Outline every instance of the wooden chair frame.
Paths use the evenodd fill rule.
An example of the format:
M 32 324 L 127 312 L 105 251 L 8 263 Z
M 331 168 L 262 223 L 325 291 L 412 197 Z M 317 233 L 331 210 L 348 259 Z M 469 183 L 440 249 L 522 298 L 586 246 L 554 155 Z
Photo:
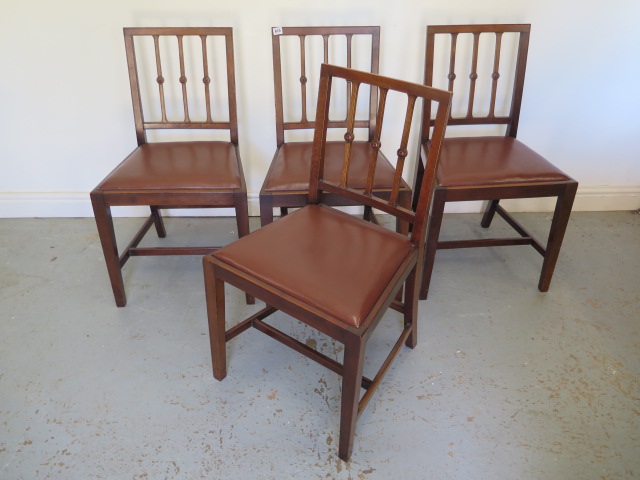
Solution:
M 380 26 L 331 26 L 329 27 L 279 27 L 272 30 L 272 41 L 277 148 L 259 196 L 261 222 L 262 226 L 273 222 L 273 208 L 280 208 L 281 215 L 286 215 L 289 208 L 301 207 L 308 202 L 308 190 L 296 190 L 268 191 L 266 187 L 267 180 L 272 174 L 279 151 L 286 142 L 286 132 L 296 130 L 313 130 L 316 121 L 308 118 L 306 104 L 308 96 L 307 87 L 308 83 L 307 70 L 308 64 L 306 48 L 308 37 L 322 37 L 324 63 L 329 63 L 329 46 L 331 37 L 346 36 L 346 68 L 352 68 L 352 45 L 354 36 L 371 36 L 370 73 L 378 74 L 379 68 L 380 42 Z M 300 41 L 300 88 L 301 108 L 299 121 L 286 121 L 284 111 L 283 74 L 283 60 L 281 50 L 281 38 L 290 36 L 298 37 Z M 368 118 L 355 120 L 354 127 L 368 130 L 368 141 L 372 139 L 376 124 L 376 91 L 371 91 L 369 98 Z M 343 206 L 355 205 L 351 200 L 338 196 L 328 194 L 324 201 L 327 205 Z M 412 193 L 408 184 L 404 184 L 400 193 L 402 206 L 410 206 Z M 346 118 L 329 121 L 329 128 L 346 128 Z M 365 207 L 365 218 L 375 222 L 376 220 L 374 213 L 370 208 Z M 382 189 L 376 189 L 381 195 L 390 194 Z M 347 83 L 347 102 L 350 95 L 350 85 Z
M 166 237 L 166 232 L 160 209 L 200 208 L 221 208 L 230 207 L 235 208 L 239 237 L 249 233 L 246 187 L 238 147 L 237 113 L 232 28 L 220 27 L 190 27 L 180 28 L 168 27 L 164 28 L 124 28 L 124 36 L 137 141 L 139 148 L 147 143 L 147 129 L 172 129 L 227 130 L 237 160 L 240 182 L 239 188 L 168 188 L 164 190 L 154 189 L 128 189 L 108 190 L 99 185 L 91 193 L 91 200 L 116 304 L 121 307 L 127 303 L 122 273 L 122 268 L 131 256 L 168 255 L 202 255 L 215 251 L 218 247 L 137 247 L 153 224 L 159 237 Z M 143 112 L 134 37 L 149 36 L 154 39 L 158 89 L 162 118 L 158 121 L 146 121 Z M 189 114 L 183 44 L 183 36 L 198 36 L 202 41 L 204 75 L 202 81 L 205 92 L 207 117 L 205 121 L 192 121 Z M 164 87 L 166 80 L 163 76 L 159 39 L 166 36 L 175 37 L 179 50 L 180 78 L 184 111 L 184 121 L 167 121 Z M 228 105 L 228 121 L 216 121 L 212 119 L 211 106 L 211 97 L 206 40 L 210 36 L 223 38 L 225 43 Z M 111 211 L 111 206 L 129 206 L 148 205 L 151 211 L 150 215 L 123 251 L 119 255 Z
M 292 218 L 324 200 L 328 194 L 342 195 L 359 203 L 401 218 L 412 226 L 409 252 L 395 271 L 393 277 L 359 326 L 350 325 L 314 306 L 226 262 L 219 257 L 225 249 L 204 257 L 203 261 L 213 369 L 214 377 L 220 381 L 227 375 L 226 343 L 252 326 L 342 376 L 342 393 L 339 450 L 339 457 L 347 462 L 352 452 L 356 420 L 368 403 L 403 344 L 413 349 L 417 342 L 417 303 L 424 253 L 426 221 L 431 198 L 440 143 L 443 137 L 450 106 L 450 93 L 421 85 L 409 83 L 372 74 L 324 64 L 321 69 L 321 76 L 315 130 L 310 190 L 308 200 L 310 205 L 292 214 Z M 380 148 L 380 135 L 387 91 L 392 90 L 405 93 L 409 99 L 398 156 L 397 179 L 387 200 L 375 195 L 372 186 L 376 157 L 372 156 L 372 168 L 364 191 L 350 188 L 347 183 L 349 164 L 348 154 L 353 118 L 350 113 L 345 141 L 345 157 L 342 180 L 338 183 L 327 182 L 323 176 L 331 83 L 333 78 L 349 79 L 356 93 L 358 84 L 368 84 L 380 89 L 380 96 L 377 123 L 372 142 L 376 149 Z M 438 105 L 431 148 L 428 154 L 421 192 L 416 211 L 399 205 L 400 181 L 414 106 L 417 97 Z M 404 328 L 393 349 L 373 379 L 362 376 L 366 343 L 389 306 L 403 314 Z M 311 348 L 263 321 L 278 309 L 346 345 L 342 364 Z M 225 324 L 225 281 L 264 301 L 266 307 L 228 330 Z M 273 232 L 286 220 L 281 220 L 253 234 L 271 228 Z M 350 222 L 367 224 L 365 220 L 349 216 Z M 404 286 L 404 302 L 398 300 L 397 295 Z M 360 388 L 366 389 L 366 393 L 360 399 Z M 401 234 L 393 234 L 405 239 Z
M 566 180 L 558 181 L 520 182 L 498 185 L 482 185 L 449 187 L 436 183 L 428 233 L 423 280 L 419 299 L 427 298 L 436 253 L 437 249 L 446 249 L 519 245 L 530 245 L 544 257 L 538 288 L 543 292 L 548 291 L 565 232 L 578 185 L 576 181 L 567 176 Z M 435 36 L 449 34 L 451 43 L 449 62 L 448 90 L 454 92 L 456 53 L 456 41 L 459 34 L 473 34 L 473 41 L 467 114 L 462 117 L 449 117 L 448 126 L 469 125 L 506 125 L 506 137 L 516 138 L 520 115 L 531 26 L 527 24 L 456 25 L 430 26 L 427 29 L 424 85 L 433 85 Z M 477 239 L 450 241 L 440 241 L 439 237 L 445 204 L 449 202 L 471 201 L 488 200 L 481 224 L 484 229 L 489 227 L 496 212 L 518 233 L 518 237 Z M 501 199 L 532 198 L 539 197 L 557 197 L 555 208 L 546 247 L 509 214 L 499 203 Z M 509 115 L 504 116 L 496 115 L 496 92 L 500 77 L 499 66 L 502 34 L 515 31 L 518 35 L 517 55 Z M 481 117 L 473 115 L 476 87 L 479 41 L 482 34 L 494 34 L 496 38 L 492 75 L 489 114 Z M 423 128 L 419 156 L 424 157 L 430 146 L 430 128 L 435 124 L 427 104 L 423 112 Z M 418 161 L 417 166 L 416 183 L 421 181 L 423 168 L 422 161 Z

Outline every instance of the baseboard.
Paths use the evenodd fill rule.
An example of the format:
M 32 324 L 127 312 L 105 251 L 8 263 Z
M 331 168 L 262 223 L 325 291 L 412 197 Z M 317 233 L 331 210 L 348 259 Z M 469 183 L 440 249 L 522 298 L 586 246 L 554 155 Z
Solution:
M 82 192 L 0 192 L 0 218 L 66 217 L 92 217 L 93 215 L 88 193 Z M 582 186 L 578 189 L 573 211 L 603 211 L 636 210 L 640 208 L 640 186 Z M 555 201 L 551 198 L 536 199 L 506 200 L 502 202 L 509 211 L 522 212 L 547 212 L 553 210 Z M 234 216 L 234 209 L 211 209 L 203 210 L 191 209 L 168 212 L 168 215 L 181 216 Z M 447 204 L 445 211 L 449 213 L 462 213 L 479 212 L 482 208 L 482 202 L 459 202 Z M 119 217 L 132 217 L 145 216 L 149 213 L 147 207 L 115 207 L 112 215 Z M 249 194 L 249 216 L 259 216 L 258 194 Z
M 93 217 L 93 212 L 88 192 L 0 192 L 0 218 L 71 217 Z M 221 208 L 219 209 L 182 209 L 165 212 L 167 216 L 235 216 L 233 208 Z M 148 207 L 138 206 L 129 206 L 125 207 L 112 207 L 112 213 L 113 217 L 146 217 L 149 213 Z M 259 216 L 258 197 L 255 194 L 255 208 L 250 197 L 249 201 L 249 214 Z

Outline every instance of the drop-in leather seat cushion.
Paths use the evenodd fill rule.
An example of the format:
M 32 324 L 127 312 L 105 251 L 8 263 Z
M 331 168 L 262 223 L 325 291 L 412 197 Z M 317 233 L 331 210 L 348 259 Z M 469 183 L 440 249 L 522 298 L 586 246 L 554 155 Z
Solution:
M 169 142 L 144 144 L 135 150 L 117 167 L 112 171 L 97 188 L 101 190 L 141 190 L 212 189 L 233 189 L 242 187 L 235 145 L 229 142 Z
M 452 138 L 445 139 L 442 146 L 437 175 L 438 184 L 447 187 L 483 185 L 502 185 L 514 183 L 529 183 L 567 181 L 571 179 L 541 156 L 518 140 L 511 137 L 491 136 L 493 137 L 474 137 Z
M 264 191 L 271 192 L 300 190 L 306 192 L 309 188 L 311 159 L 313 147 L 312 142 L 292 142 L 283 144 L 278 150 L 274 159 L 272 167 L 264 183 Z M 352 143 L 349 176 L 349 187 L 356 189 L 363 189 L 368 175 L 368 165 L 369 157 L 373 150 L 369 142 L 357 141 Z M 341 176 L 344 157 L 344 142 L 327 142 L 325 153 L 324 178 L 330 182 L 339 183 Z M 374 179 L 374 188 L 390 187 L 393 181 L 394 169 L 384 156 L 379 152 Z
M 213 257 L 325 313 L 346 324 L 357 327 L 362 323 L 403 261 L 416 251 L 407 237 L 326 206 L 318 205 L 308 205 L 215 252 Z

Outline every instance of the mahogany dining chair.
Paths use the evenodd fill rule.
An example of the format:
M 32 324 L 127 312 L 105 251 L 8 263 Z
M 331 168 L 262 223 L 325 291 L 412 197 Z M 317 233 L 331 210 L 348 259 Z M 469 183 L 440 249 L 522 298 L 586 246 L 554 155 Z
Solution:
M 434 72 L 438 66 L 442 66 L 444 87 L 453 93 L 453 106 L 458 105 L 458 100 L 462 97 L 463 112 L 456 115 L 453 109 L 448 122 L 449 127 L 505 127 L 504 135 L 460 136 L 445 139 L 442 146 L 428 233 L 423 280 L 420 298 L 427 299 L 436 253 L 438 249 L 447 249 L 517 245 L 530 245 L 544 257 L 538 285 L 539 291 L 546 292 L 549 288 L 569 218 L 577 188 L 577 182 L 516 138 L 520 115 L 530 34 L 530 24 L 493 24 L 489 25 L 466 25 L 428 26 L 427 33 L 424 84 L 435 85 Z M 496 212 L 518 233 L 517 237 L 441 241 L 439 237 L 446 202 L 488 200 L 481 224 L 485 229 L 489 227 Z M 557 197 L 546 246 L 542 244 L 499 204 L 501 199 L 537 198 L 535 197 Z M 423 113 L 423 128 L 419 156 L 425 159 L 431 146 L 430 130 L 434 123 L 428 103 Z M 487 78 L 485 96 L 477 87 L 483 71 Z M 420 160 L 416 177 L 418 186 L 422 176 L 423 166 Z M 478 105 L 480 97 L 488 99 L 488 106 Z M 458 76 L 459 70 L 468 75 L 468 82 Z M 502 48 L 506 43 L 513 49 Z M 421 192 L 415 190 L 416 200 Z
M 222 380 L 227 376 L 226 344 L 251 326 L 342 376 L 339 457 L 347 462 L 352 452 L 356 422 L 403 345 L 414 348 L 417 342 L 417 317 L 419 288 L 422 271 L 426 224 L 440 147 L 450 106 L 449 92 L 356 70 L 323 64 L 321 69 L 307 205 L 205 257 L 203 261 L 213 372 L 215 379 Z M 400 205 L 401 181 L 414 109 L 421 102 L 429 102 L 436 113 L 420 196 L 415 211 Z M 350 184 L 350 175 L 356 99 L 366 86 L 379 92 L 375 127 L 369 146 L 365 180 Z M 373 380 L 362 375 L 367 342 L 389 308 L 401 312 L 403 328 L 397 341 Z M 341 172 L 337 179 L 329 178 L 325 172 L 328 161 L 327 131 L 331 124 L 329 113 L 332 96 L 345 80 L 350 84 L 351 94 L 343 139 Z M 264 320 L 279 310 L 345 345 L 342 363 L 286 334 Z M 400 104 L 400 118 L 385 123 L 385 132 L 395 132 L 390 148 L 398 154 L 391 190 L 382 196 L 376 192 L 374 179 L 380 156 L 383 117 L 389 103 Z M 412 226 L 410 237 L 323 204 L 325 198 L 336 195 L 398 217 Z M 265 308 L 227 329 L 225 318 L 225 282 L 265 302 Z M 404 298 L 396 299 L 401 290 Z
M 315 124 L 308 101 L 316 96 L 317 86 L 313 66 L 321 63 L 316 59 L 350 68 L 357 64 L 362 65 L 359 69 L 378 74 L 380 50 L 380 26 L 334 26 L 330 27 L 277 27 L 272 29 L 272 41 L 277 148 L 260 191 L 260 213 L 263 226 L 273 221 L 273 208 L 279 208 L 281 215 L 286 215 L 289 208 L 300 207 L 307 204 L 312 146 L 311 136 L 307 141 L 299 137 L 312 134 Z M 351 155 L 350 182 L 355 187 L 363 186 L 367 173 L 366 169 L 371 150 L 370 142 L 374 133 L 376 120 L 376 91 L 372 90 L 358 112 L 353 133 L 357 137 L 351 143 Z M 393 183 L 393 166 L 380 151 L 373 188 L 382 195 L 388 194 Z M 339 141 L 329 141 L 327 145 L 326 168 L 326 177 L 335 180 L 339 178 L 344 154 Z M 337 108 L 329 122 L 329 129 L 334 130 L 346 126 L 346 110 Z M 409 185 L 403 180 L 401 184 L 400 203 L 404 206 L 410 206 L 412 193 Z M 355 205 L 353 200 L 327 193 L 325 200 L 326 204 L 341 205 Z M 348 106 L 351 93 L 349 82 L 343 82 L 342 90 Z M 372 209 L 365 207 L 364 217 L 376 221 Z
M 148 255 L 205 255 L 219 247 L 138 247 L 149 228 L 154 225 L 159 238 L 167 235 L 160 209 L 187 208 L 216 208 L 231 207 L 235 209 L 239 237 L 249 233 L 247 195 L 238 146 L 235 76 L 232 29 L 223 27 L 165 27 L 159 28 L 124 28 L 124 34 L 136 134 L 138 145 L 90 194 L 100 239 L 116 304 L 121 307 L 127 303 L 122 268 L 130 257 Z M 111 210 L 112 206 L 140 206 L 150 206 L 150 215 L 128 245 L 119 253 Z M 187 131 L 207 131 L 212 137 L 216 131 L 227 139 L 208 141 L 148 141 L 148 132 Z M 187 87 L 190 71 L 201 73 L 200 86 Z

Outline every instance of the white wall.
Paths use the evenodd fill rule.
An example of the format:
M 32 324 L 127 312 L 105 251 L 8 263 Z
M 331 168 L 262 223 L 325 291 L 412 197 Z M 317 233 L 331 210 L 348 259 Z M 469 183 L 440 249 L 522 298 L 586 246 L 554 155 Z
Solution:
M 63 0 L 57 1 L 5 1 L 0 18 L 0 217 L 27 216 L 92 216 L 87 193 L 135 146 L 135 141 L 122 34 L 123 26 L 230 26 L 234 27 L 239 102 L 240 146 L 254 215 L 257 211 L 257 194 L 275 147 L 273 92 L 271 73 L 270 26 L 323 25 L 382 25 L 381 74 L 421 82 L 426 24 L 481 23 L 532 23 L 532 36 L 519 138 L 547 157 L 581 183 L 576 210 L 634 209 L 640 207 L 640 80 L 640 31 L 635 27 L 640 14 L 640 1 L 620 0 L 604 3 L 593 0 L 394 0 L 325 0 L 318 2 L 283 0 L 180 0 L 113 0 L 107 1 Z M 549 204 L 532 201 L 515 206 L 524 210 L 549 209 Z

